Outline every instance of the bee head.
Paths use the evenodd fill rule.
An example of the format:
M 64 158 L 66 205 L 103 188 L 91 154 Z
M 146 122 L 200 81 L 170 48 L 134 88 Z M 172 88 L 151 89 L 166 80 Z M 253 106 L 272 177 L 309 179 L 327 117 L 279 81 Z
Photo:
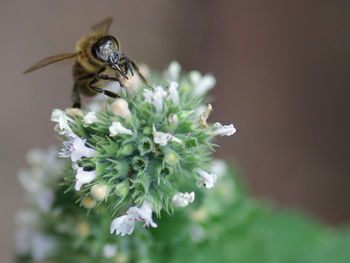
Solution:
M 91 51 L 94 57 L 100 61 L 106 63 L 115 62 L 116 59 L 118 59 L 120 54 L 119 49 L 119 44 L 115 37 L 107 35 L 101 38 L 92 46 Z
M 122 52 L 119 51 L 119 43 L 118 41 L 115 37 L 108 35 L 101 38 L 92 46 L 91 51 L 94 57 L 98 60 L 110 66 L 114 69 L 118 71 L 122 76 L 126 77 L 126 74 L 120 68 L 119 63 L 121 58 L 125 57 Z

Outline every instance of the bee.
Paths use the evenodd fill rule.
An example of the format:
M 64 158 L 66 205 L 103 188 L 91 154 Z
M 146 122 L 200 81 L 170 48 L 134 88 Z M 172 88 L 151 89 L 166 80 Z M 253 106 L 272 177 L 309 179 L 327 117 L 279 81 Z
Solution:
M 133 76 L 135 71 L 143 83 L 148 86 L 147 81 L 140 72 L 136 64 L 120 51 L 120 45 L 117 38 L 107 33 L 112 21 L 110 17 L 91 27 L 92 32 L 78 42 L 76 46 L 77 51 L 73 53 L 66 53 L 48 57 L 38 62 L 28 69 L 23 73 L 29 73 L 51 64 L 67 59 L 74 58 L 73 71 L 74 84 L 71 97 L 73 102 L 73 108 L 81 108 L 81 103 L 80 92 L 86 96 L 92 96 L 101 93 L 113 98 L 119 98 L 119 94 L 100 88 L 98 84 L 99 80 L 114 81 L 118 81 L 122 87 L 122 79 L 129 79 L 130 75 Z M 112 70 L 113 77 L 108 75 Z

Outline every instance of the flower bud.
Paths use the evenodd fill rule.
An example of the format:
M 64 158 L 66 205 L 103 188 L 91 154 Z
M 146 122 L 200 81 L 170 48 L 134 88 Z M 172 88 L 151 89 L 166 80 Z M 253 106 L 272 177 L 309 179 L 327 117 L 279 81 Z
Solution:
M 88 236 L 90 231 L 90 225 L 86 222 L 81 222 L 77 224 L 76 228 L 76 232 L 79 236 L 83 237 L 83 238 Z
M 107 185 L 100 184 L 96 184 L 92 186 L 91 190 L 91 194 L 93 198 L 97 201 L 101 201 L 104 200 L 107 195 L 108 187 Z
M 120 82 L 122 86 L 123 87 L 124 87 L 129 97 L 132 98 L 136 95 L 138 89 L 139 79 L 138 81 L 138 76 L 134 75 L 134 76 L 130 74 L 129 76 L 128 74 L 128 78 L 122 78 L 121 77 Z
M 111 110 L 114 114 L 119 116 L 127 120 L 131 118 L 131 113 L 129 109 L 127 101 L 124 99 L 119 98 L 114 101 L 111 106 Z
M 179 158 L 177 154 L 174 152 L 170 152 L 166 154 L 164 159 L 166 163 L 170 165 L 174 165 L 178 162 Z
M 177 114 L 175 114 L 171 113 L 170 115 L 169 113 L 168 120 L 171 128 L 172 128 L 176 126 L 178 122 L 178 119 Z
M 73 117 L 84 117 L 84 115 L 82 111 L 80 109 L 76 108 L 67 108 L 65 111 L 68 116 Z
M 96 204 L 96 201 L 94 200 L 89 196 L 85 197 L 84 197 L 81 203 L 85 208 L 89 209 L 93 208 Z

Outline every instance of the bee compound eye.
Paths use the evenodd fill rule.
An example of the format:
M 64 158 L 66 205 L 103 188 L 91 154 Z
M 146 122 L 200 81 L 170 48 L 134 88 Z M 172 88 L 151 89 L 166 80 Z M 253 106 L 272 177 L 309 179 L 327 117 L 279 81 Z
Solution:
M 100 39 L 92 46 L 92 50 L 91 51 L 94 57 L 101 61 L 107 61 L 112 54 L 116 51 L 118 50 L 118 45 L 114 37 L 110 36 L 105 36 Z

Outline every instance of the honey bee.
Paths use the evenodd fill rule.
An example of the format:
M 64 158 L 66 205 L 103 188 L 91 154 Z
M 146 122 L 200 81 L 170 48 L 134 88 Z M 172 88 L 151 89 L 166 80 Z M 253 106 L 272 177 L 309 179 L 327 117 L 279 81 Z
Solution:
M 140 78 L 142 82 L 148 85 L 146 80 L 140 72 L 136 64 L 120 51 L 120 45 L 118 39 L 112 35 L 108 35 L 108 30 L 112 22 L 112 18 L 106 18 L 106 19 L 91 27 L 92 32 L 78 42 L 76 46 L 77 51 L 74 53 L 66 53 L 48 57 L 35 64 L 23 73 L 31 72 L 56 62 L 72 58 L 74 58 L 73 71 L 74 84 L 72 94 L 73 107 L 77 108 L 81 108 L 81 103 L 80 92 L 87 96 L 92 96 L 101 93 L 113 98 L 119 98 L 119 94 L 98 87 L 99 80 L 114 81 L 118 81 L 122 86 L 122 79 L 129 79 L 130 75 L 134 77 L 134 70 Z M 115 74 L 113 77 L 108 75 L 111 71 Z

